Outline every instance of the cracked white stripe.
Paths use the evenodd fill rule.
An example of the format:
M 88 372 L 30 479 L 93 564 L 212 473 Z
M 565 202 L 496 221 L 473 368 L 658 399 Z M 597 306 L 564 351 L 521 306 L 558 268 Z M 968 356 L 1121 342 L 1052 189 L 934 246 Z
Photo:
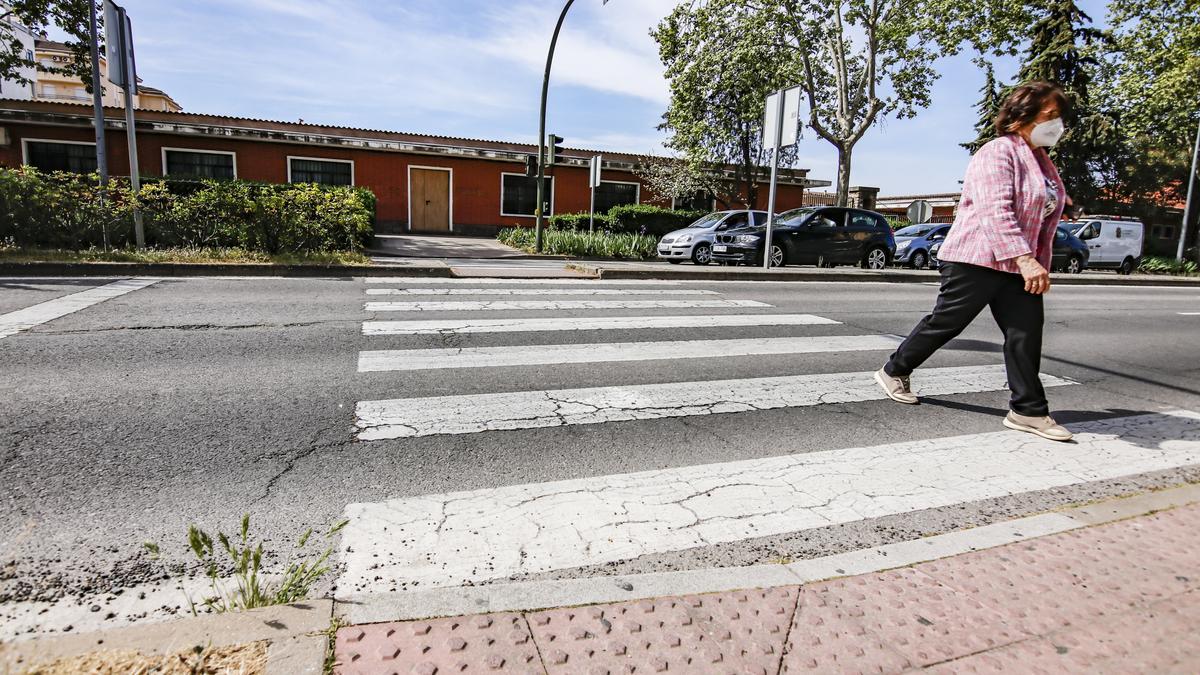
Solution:
M 669 280 L 627 280 L 605 281 L 593 279 L 551 278 L 535 278 L 531 279 L 511 278 L 449 278 L 427 277 L 364 277 L 364 283 L 383 285 L 421 285 L 425 284 L 440 285 L 456 284 L 471 285 L 555 285 L 632 286 L 652 285 L 656 287 L 677 286 L 681 282 Z
M 763 378 L 485 394 L 366 401 L 356 404 L 358 439 L 367 440 L 550 427 L 691 416 L 840 403 L 881 400 L 886 397 L 868 373 L 837 373 Z M 922 369 L 912 382 L 917 393 L 927 396 L 993 391 L 1007 388 L 1005 372 L 1001 365 Z M 1042 375 L 1046 387 L 1075 384 L 1069 380 Z
M 898 346 L 903 338 L 889 335 L 862 335 L 858 336 L 836 336 L 637 342 L 596 343 L 460 348 L 362 351 L 359 355 L 358 372 L 367 372 L 470 368 L 658 360 L 674 360 L 700 358 L 725 358 L 741 356 L 891 350 Z
M 586 288 L 574 287 L 572 288 L 406 288 L 402 289 L 390 288 L 367 288 L 365 294 L 374 296 L 385 295 L 416 296 L 454 296 L 458 295 L 475 296 L 661 296 L 712 296 L 721 294 L 715 291 L 698 289 L 618 288 Z
M 364 309 L 369 312 L 396 311 L 494 311 L 604 309 L 699 308 L 721 308 L 772 307 L 768 304 L 749 300 L 568 300 L 564 301 L 445 301 L 415 302 L 367 302 Z
M 1066 445 L 1008 431 L 627 474 L 409 498 L 347 506 L 348 523 L 340 543 L 345 572 L 337 584 L 339 598 L 364 592 L 452 586 L 700 547 L 1083 483 L 1200 464 L 1200 413 L 1177 411 L 1072 425 L 1077 441 Z
M 700 315 L 624 317 L 501 319 L 406 321 L 365 321 L 362 327 L 363 335 L 403 335 L 532 332 L 597 330 L 621 330 L 755 326 L 840 325 L 838 321 L 810 314 L 754 315 Z
M 101 286 L 44 302 L 19 310 L 0 315 L 0 339 L 4 338 L 105 301 L 152 285 L 161 280 L 152 278 L 135 278 L 121 280 Z

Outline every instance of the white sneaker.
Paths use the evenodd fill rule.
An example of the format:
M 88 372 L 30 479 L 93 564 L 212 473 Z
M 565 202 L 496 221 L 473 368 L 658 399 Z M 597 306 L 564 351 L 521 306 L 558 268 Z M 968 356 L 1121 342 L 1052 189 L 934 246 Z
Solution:
M 1070 441 L 1074 435 L 1064 427 L 1058 424 L 1049 416 L 1040 417 L 1022 416 L 1010 410 L 1003 423 L 1007 428 L 1034 434 L 1043 438 L 1054 441 Z
M 891 400 L 905 404 L 917 404 L 919 401 L 918 397 L 911 392 L 909 377 L 894 377 L 887 374 L 883 368 L 875 373 L 874 378 Z

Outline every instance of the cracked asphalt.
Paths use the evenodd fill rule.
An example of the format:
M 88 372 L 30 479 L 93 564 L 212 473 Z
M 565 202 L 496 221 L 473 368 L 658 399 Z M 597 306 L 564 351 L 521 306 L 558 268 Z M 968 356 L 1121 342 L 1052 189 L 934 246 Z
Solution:
M 861 352 L 371 373 L 355 372 L 360 350 L 907 333 L 932 304 L 937 288 L 926 284 L 699 282 L 672 286 L 718 291 L 720 299 L 759 301 L 773 307 L 527 311 L 467 313 L 420 311 L 421 319 L 736 313 L 811 313 L 844 324 L 531 333 L 466 333 L 363 337 L 363 320 L 408 319 L 407 313 L 364 311 L 366 284 L 356 279 L 240 279 L 196 278 L 163 281 L 0 341 L 0 603 L 90 596 L 161 578 L 164 568 L 143 553 L 142 541 L 159 542 L 168 565 L 185 564 L 187 525 L 232 531 L 244 512 L 270 550 L 285 552 L 304 529 L 336 523 L 349 503 L 712 463 L 996 431 L 1007 400 L 999 391 L 936 397 L 915 408 L 875 401 L 672 418 L 356 442 L 355 403 L 368 400 L 865 371 L 879 367 L 883 353 Z M 1059 420 L 1067 423 L 1180 408 L 1200 411 L 1200 317 L 1177 314 L 1200 309 L 1200 289 L 1057 287 L 1048 298 L 1045 372 L 1082 383 L 1048 390 Z M 811 556 L 990 522 L 1078 501 L 1200 479 L 1195 467 L 771 537 L 545 574 L 554 577 L 743 564 Z M 928 365 L 974 366 L 1000 363 L 999 332 L 986 314 Z M 106 280 L 0 279 L 0 314 L 99 285 Z

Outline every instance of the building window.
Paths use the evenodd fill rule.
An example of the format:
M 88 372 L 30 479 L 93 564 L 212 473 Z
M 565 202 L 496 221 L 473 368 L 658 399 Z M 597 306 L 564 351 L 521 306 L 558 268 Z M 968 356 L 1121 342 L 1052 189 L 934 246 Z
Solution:
M 631 204 L 637 204 L 639 196 L 639 185 L 635 183 L 615 182 L 604 181 L 596 188 L 595 197 L 595 213 L 606 213 L 615 206 Z
M 353 185 L 353 162 L 347 161 L 289 157 L 289 183 L 313 183 L 336 186 L 348 186 Z
M 537 179 L 520 174 L 502 174 L 502 193 L 501 216 L 535 216 L 537 196 Z M 546 200 L 550 203 L 546 215 L 551 215 L 553 211 L 553 177 L 546 177 Z
M 164 167 L 166 175 L 175 176 L 189 176 L 201 178 L 226 179 L 231 179 L 236 177 L 234 161 L 235 153 L 164 149 Z
M 63 171 L 81 173 L 91 173 L 97 171 L 97 158 L 94 144 L 53 142 L 47 141 L 32 141 L 26 140 L 25 164 L 43 171 Z
M 673 198 L 672 203 L 672 208 L 680 210 L 705 211 L 706 212 L 715 210 L 715 199 L 707 190 L 699 190 L 687 196 Z

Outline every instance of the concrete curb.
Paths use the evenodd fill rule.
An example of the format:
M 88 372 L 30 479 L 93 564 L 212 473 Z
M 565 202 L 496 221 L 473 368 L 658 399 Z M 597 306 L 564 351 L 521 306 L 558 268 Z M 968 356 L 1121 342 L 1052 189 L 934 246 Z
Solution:
M 1190 484 L 1165 490 L 1089 504 L 935 536 L 790 563 L 551 581 L 509 583 L 386 594 L 355 594 L 336 598 L 334 615 L 349 624 L 373 623 L 509 611 L 526 611 L 654 598 L 663 596 L 710 593 L 810 583 L 833 578 L 877 572 L 1106 523 L 1200 502 L 1200 484 Z
M 117 263 L 113 262 L 79 263 L 41 262 L 24 263 L 2 262 L 0 266 L 0 276 L 55 276 L 68 277 L 91 276 L 144 276 L 161 277 L 242 276 L 332 278 L 394 276 L 435 277 L 451 278 L 453 274 L 450 267 L 429 265 L 423 266 L 329 266 L 305 265 L 237 264 L 159 263 Z
M 881 271 L 824 269 L 762 270 L 757 268 L 677 269 L 663 269 L 613 268 L 576 262 L 566 266 L 595 276 L 602 280 L 658 279 L 665 280 L 713 281 L 859 282 L 906 283 L 937 283 L 940 277 L 936 271 L 890 269 Z M 1052 275 L 1053 284 L 1064 285 L 1145 286 L 1174 286 L 1200 289 L 1200 278 L 1146 275 L 1130 276 L 1110 275 L 1098 276 L 1056 273 Z
M 329 628 L 332 614 L 332 600 L 322 599 L 228 614 L 207 615 L 162 623 L 128 626 L 105 631 L 17 642 L 0 646 L 0 671 L 19 672 L 34 665 L 95 652 L 115 650 L 136 650 L 146 654 L 166 655 L 201 645 L 216 647 L 230 646 L 265 640 L 270 641 L 266 671 L 269 675 L 322 674 L 327 642 L 325 631 Z

